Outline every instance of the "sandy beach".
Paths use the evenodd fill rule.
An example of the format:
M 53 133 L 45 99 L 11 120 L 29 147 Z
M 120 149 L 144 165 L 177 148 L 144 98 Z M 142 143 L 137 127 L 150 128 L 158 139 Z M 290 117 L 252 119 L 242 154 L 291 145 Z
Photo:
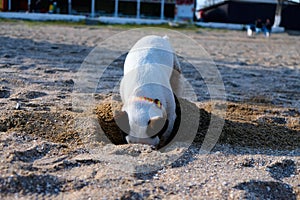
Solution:
M 125 57 L 123 47 L 132 46 L 132 41 L 143 35 L 152 33 L 149 28 L 138 32 L 125 26 L 96 26 L 30 23 L 19 21 L 0 21 L 0 192 L 0 199 L 292 199 L 300 199 L 300 35 L 286 33 L 274 34 L 269 38 L 260 35 L 250 38 L 246 37 L 246 32 L 197 28 L 186 29 L 182 28 L 171 31 L 160 29 L 159 34 L 168 34 L 182 65 L 183 76 L 190 85 L 189 89 L 193 91 L 193 97 L 186 92 L 187 106 L 180 108 L 194 111 L 187 117 L 182 114 L 181 123 L 192 123 L 197 128 L 194 137 L 184 145 L 180 143 L 165 151 L 155 150 L 146 145 L 130 144 L 115 145 L 108 139 L 106 131 L 118 132 L 111 123 L 111 110 L 120 108 L 119 98 L 115 87 L 122 75 L 122 66 Z M 214 67 L 220 75 L 224 89 L 225 99 L 212 99 L 208 85 L 210 78 L 198 76 L 189 60 Z M 215 146 L 208 152 L 199 151 L 212 124 L 212 115 L 221 120 L 222 124 Z M 83 101 L 75 95 L 79 89 L 83 89 Z M 99 120 L 112 127 L 100 127 Z M 200 114 L 194 123 L 194 112 Z M 108 67 L 103 72 L 97 71 L 104 66 Z M 224 110 L 221 114 L 215 111 L 219 109 Z M 91 82 L 88 86 L 97 86 L 89 88 L 84 84 Z M 187 38 L 185 43 L 181 38 Z

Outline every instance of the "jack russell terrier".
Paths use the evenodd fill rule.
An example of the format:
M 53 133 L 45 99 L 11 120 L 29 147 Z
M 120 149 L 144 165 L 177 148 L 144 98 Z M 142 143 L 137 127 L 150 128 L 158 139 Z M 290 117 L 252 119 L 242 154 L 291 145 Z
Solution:
M 177 58 L 170 44 L 168 37 L 163 37 L 151 35 L 142 38 L 131 48 L 125 60 L 124 67 L 124 75 L 120 84 L 120 93 L 123 104 L 122 111 L 115 115 L 115 120 L 119 127 L 127 134 L 126 139 L 127 143 L 138 143 L 156 146 L 162 141 L 166 141 L 171 134 L 176 117 L 176 106 L 174 94 L 177 96 L 181 96 L 181 81 L 180 66 Z

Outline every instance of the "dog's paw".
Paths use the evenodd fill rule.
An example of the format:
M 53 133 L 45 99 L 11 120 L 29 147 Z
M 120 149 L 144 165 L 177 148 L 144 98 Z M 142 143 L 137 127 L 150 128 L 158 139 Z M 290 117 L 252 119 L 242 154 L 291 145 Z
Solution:
M 121 130 L 127 134 L 129 134 L 130 128 L 128 116 L 127 112 L 123 111 L 116 111 L 114 115 L 114 119 L 116 123 Z

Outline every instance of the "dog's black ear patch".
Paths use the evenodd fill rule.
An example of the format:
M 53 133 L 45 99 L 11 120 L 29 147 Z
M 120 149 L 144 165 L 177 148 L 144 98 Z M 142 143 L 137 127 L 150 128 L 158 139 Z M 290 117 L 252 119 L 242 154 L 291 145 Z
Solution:
M 166 130 L 168 126 L 168 119 L 160 117 L 152 119 L 149 122 L 147 130 L 147 135 L 149 135 L 149 137 L 154 137 L 158 136 L 161 137 L 161 136 Z
M 160 108 L 162 107 L 162 105 L 159 99 L 154 99 L 154 103 Z
M 124 133 L 129 134 L 130 129 L 129 120 L 127 112 L 123 111 L 122 111 L 115 113 L 115 115 L 114 119 L 119 128 L 124 132 Z

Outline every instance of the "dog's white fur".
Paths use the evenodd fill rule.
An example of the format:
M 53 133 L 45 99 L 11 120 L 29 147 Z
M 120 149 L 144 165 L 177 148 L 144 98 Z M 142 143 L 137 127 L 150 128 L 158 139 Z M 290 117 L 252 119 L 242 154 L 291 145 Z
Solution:
M 180 96 L 181 91 L 180 86 L 180 66 L 175 54 L 167 37 L 163 37 L 151 35 L 142 38 L 132 47 L 127 56 L 124 65 L 124 76 L 122 79 L 120 86 L 120 92 L 123 103 L 122 111 L 127 112 L 130 127 L 130 131 L 126 139 L 128 143 L 142 143 L 156 146 L 161 140 L 157 137 L 151 138 L 146 132 L 149 121 L 158 118 L 163 118 L 168 119 L 168 127 L 163 135 L 165 139 L 170 136 L 176 117 L 175 111 L 176 107 L 175 101 L 173 93 Z M 154 103 L 150 101 L 136 101 L 140 97 L 145 97 L 159 100 L 162 104 L 162 108 L 160 108 Z

